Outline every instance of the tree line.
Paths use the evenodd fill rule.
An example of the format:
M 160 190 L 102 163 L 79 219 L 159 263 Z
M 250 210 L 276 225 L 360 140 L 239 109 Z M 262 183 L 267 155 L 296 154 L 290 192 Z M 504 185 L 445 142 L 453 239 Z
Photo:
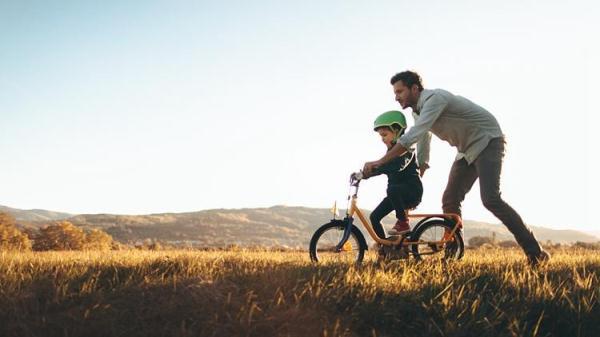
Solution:
M 67 221 L 59 221 L 39 229 L 26 229 L 22 231 L 17 227 L 15 219 L 9 214 L 0 212 L 0 250 L 19 250 L 24 251 L 33 250 L 37 251 L 58 250 L 110 250 L 117 244 L 110 235 L 101 230 L 95 229 L 87 232 Z

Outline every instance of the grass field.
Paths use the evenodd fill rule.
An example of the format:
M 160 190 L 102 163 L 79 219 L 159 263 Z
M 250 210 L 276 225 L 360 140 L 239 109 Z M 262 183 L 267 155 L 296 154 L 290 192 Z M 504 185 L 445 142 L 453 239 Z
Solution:
M 0 252 L 0 336 L 480 336 L 598 336 L 600 332 L 600 254 L 596 251 L 574 250 L 554 251 L 552 262 L 533 271 L 526 265 L 523 254 L 517 250 L 467 250 L 464 260 L 448 264 L 395 261 L 380 266 L 369 260 L 360 269 L 344 264 L 312 265 L 306 253 L 258 252 L 142 251 L 15 253 Z

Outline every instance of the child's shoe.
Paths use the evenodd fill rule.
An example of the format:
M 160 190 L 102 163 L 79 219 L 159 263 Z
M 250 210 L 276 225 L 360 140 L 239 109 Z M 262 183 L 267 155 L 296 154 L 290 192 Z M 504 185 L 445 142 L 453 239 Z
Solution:
M 406 220 L 398 220 L 392 229 L 388 231 L 388 234 L 393 235 L 402 235 L 410 231 L 410 227 L 409 224 L 408 219 L 404 219 Z

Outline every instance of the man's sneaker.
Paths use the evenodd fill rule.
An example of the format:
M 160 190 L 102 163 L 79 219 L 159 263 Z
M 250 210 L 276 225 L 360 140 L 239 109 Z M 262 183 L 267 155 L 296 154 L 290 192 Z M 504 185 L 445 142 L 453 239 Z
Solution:
M 535 267 L 543 263 L 545 263 L 549 261 L 551 257 L 549 253 L 543 250 L 541 250 L 541 252 L 536 256 L 528 256 L 528 263 L 533 267 Z
M 401 235 L 405 234 L 410 231 L 410 228 L 408 220 L 397 220 L 396 224 L 394 226 L 391 230 L 388 231 L 388 234 L 393 235 Z

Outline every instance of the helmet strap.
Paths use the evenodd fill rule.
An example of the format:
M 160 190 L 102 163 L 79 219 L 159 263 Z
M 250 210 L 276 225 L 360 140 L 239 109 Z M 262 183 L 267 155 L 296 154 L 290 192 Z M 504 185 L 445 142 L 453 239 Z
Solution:
M 394 130 L 395 135 L 393 140 L 392 143 L 397 143 L 397 140 L 404 134 L 405 128 L 403 128 L 399 130 Z

